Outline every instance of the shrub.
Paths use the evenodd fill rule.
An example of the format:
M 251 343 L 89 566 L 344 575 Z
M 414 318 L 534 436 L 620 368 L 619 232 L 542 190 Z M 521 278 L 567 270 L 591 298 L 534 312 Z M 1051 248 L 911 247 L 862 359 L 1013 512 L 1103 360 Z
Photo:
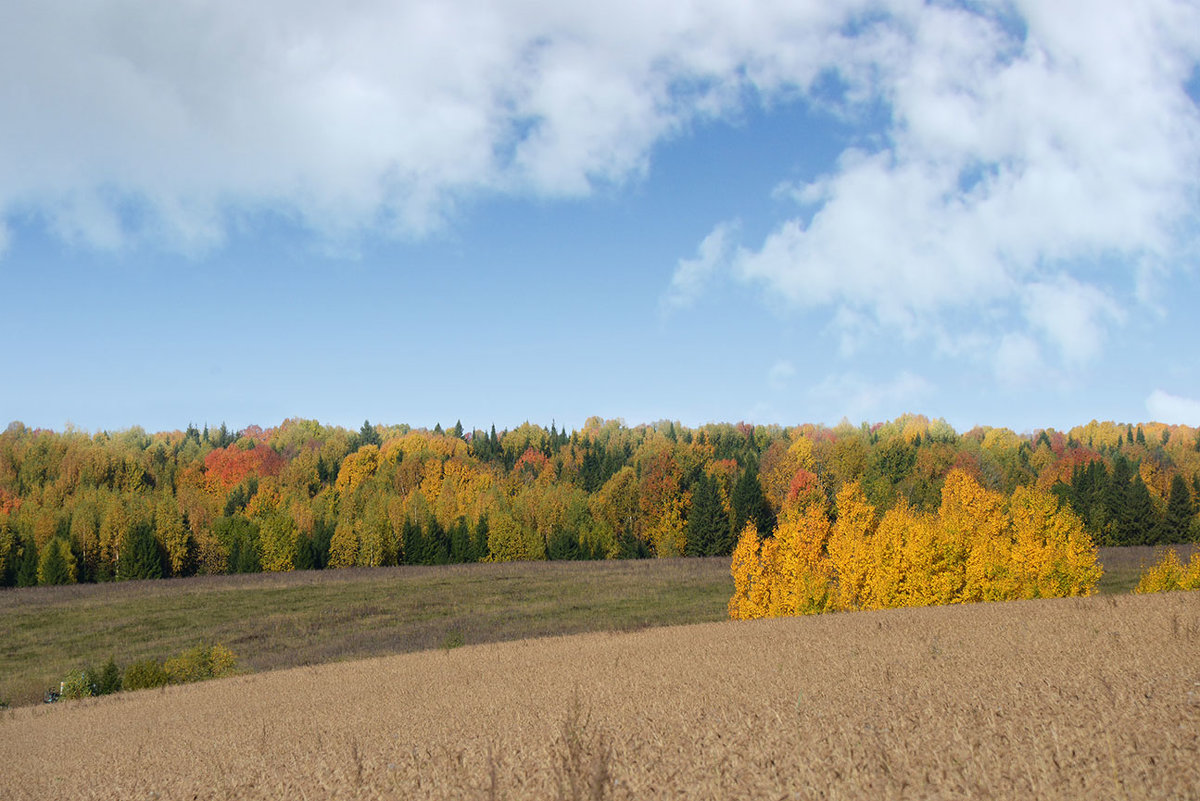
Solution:
M 167 660 L 163 666 L 171 684 L 182 684 L 232 675 L 236 668 L 236 657 L 229 649 L 222 645 L 218 644 L 209 647 L 197 646 Z
M 1160 562 L 1144 571 L 1135 590 L 1136 593 L 1166 592 L 1180 590 L 1200 590 L 1200 550 L 1196 551 L 1186 565 L 1181 563 L 1177 552 L 1172 548 L 1165 553 Z
M 95 696 L 95 688 L 91 681 L 88 669 L 72 671 L 64 679 L 60 692 L 60 699 L 76 699 Z
M 105 695 L 119 692 L 122 688 L 122 680 L 121 671 L 111 657 L 96 677 L 93 683 L 97 695 Z
M 170 680 L 167 672 L 159 661 L 155 659 L 147 659 L 132 664 L 127 667 L 124 675 L 123 686 L 124 690 L 135 690 L 166 686 Z

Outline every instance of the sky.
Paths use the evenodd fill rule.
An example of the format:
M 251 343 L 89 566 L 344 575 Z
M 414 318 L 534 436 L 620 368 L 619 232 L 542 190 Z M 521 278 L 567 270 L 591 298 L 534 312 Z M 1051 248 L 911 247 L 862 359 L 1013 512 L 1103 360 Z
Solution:
M 524 421 L 577 429 L 591 415 L 641 422 L 872 423 L 910 412 L 945 419 L 961 431 L 983 424 L 1027 431 L 1104 420 L 1200 424 L 1200 3 L 1188 0 L 925 3 L 908 0 L 749 3 L 618 0 L 600 5 L 521 0 L 187 2 L 9 0 L 0 14 L 0 420 L 47 428 L 176 430 L 191 424 L 272 425 L 293 416 L 353 427 L 371 422 L 510 428 Z

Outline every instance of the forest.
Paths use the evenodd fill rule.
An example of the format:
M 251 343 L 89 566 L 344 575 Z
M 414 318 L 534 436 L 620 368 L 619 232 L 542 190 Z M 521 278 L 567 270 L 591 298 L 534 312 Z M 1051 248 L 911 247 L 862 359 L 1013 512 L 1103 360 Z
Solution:
M 1200 492 L 1200 435 L 1190 426 L 1093 422 L 1063 432 L 1047 429 L 1024 434 L 982 426 L 961 434 L 943 421 L 908 414 L 889 422 L 858 426 L 715 424 L 687 427 L 670 420 L 628 427 L 623 421 L 591 418 L 577 431 L 526 423 L 507 431 L 362 423 L 358 431 L 301 419 L 231 432 L 225 425 L 154 433 L 135 428 L 116 432 L 50 431 L 12 422 L 0 436 L 0 582 L 8 587 L 227 573 L 485 561 L 732 555 L 748 523 L 765 536 L 814 507 L 836 528 L 840 494 L 874 517 L 869 528 L 902 514 L 918 521 L 939 513 L 948 477 L 964 477 L 975 491 L 1007 503 L 1042 504 L 1047 521 L 1067 514 L 1099 545 L 1160 544 L 1200 540 L 1195 503 Z

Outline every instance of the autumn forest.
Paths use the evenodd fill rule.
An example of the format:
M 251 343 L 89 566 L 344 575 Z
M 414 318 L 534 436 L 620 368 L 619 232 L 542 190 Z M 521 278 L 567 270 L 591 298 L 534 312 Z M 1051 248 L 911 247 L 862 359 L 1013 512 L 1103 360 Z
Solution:
M 734 554 L 743 571 L 731 610 L 737 617 L 767 614 L 772 603 L 793 614 L 815 604 L 823 609 L 891 605 L 881 593 L 932 593 L 923 603 L 939 602 L 941 590 L 990 598 L 1005 581 L 1016 594 L 1038 595 L 1038 581 L 1088 581 L 1087 550 L 1095 545 L 1153 544 L 1195 541 L 1200 535 L 1195 506 L 1200 487 L 1200 432 L 1184 425 L 1091 423 L 1063 432 L 976 428 L 960 434 L 943 421 L 912 415 L 872 426 L 710 424 L 692 428 L 666 421 L 635 427 L 591 417 L 579 431 L 524 424 L 512 430 L 417 429 L 366 423 L 357 431 L 294 418 L 274 427 L 229 431 L 225 425 L 151 434 L 137 428 L 111 433 L 35 430 L 13 422 L 0 436 L 0 579 L 5 587 L 226 573 L 482 561 L 631 558 Z M 958 588 L 907 588 L 854 578 L 855 564 L 886 564 L 888 556 L 855 554 L 850 528 L 874 532 L 875 546 L 936 543 L 936 531 L 986 526 L 1013 526 L 1012 549 L 1030 522 L 1063 533 L 1059 547 L 1042 535 L 1038 548 L 1060 548 L 1050 563 L 1078 562 L 1069 576 L 964 573 Z M 790 542 L 793 549 L 815 548 L 838 578 L 804 596 L 774 597 L 755 575 Z

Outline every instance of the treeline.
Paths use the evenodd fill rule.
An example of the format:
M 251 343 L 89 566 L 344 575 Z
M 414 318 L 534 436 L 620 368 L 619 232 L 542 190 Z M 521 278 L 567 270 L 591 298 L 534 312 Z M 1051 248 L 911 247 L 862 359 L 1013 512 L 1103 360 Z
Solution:
M 1186 426 L 1090 423 L 1065 433 L 1049 430 L 1022 436 L 1006 429 L 979 428 L 960 434 L 943 421 L 908 415 L 883 424 L 793 427 L 714 424 L 691 428 L 667 421 L 633 427 L 593 417 L 575 432 L 526 423 L 512 430 L 416 429 L 366 423 L 357 431 L 294 419 L 269 429 L 196 428 L 151 434 L 137 428 L 111 433 L 35 430 L 14 422 L 0 436 L 0 580 L 5 586 L 353 566 L 537 559 L 574 559 L 729 554 L 748 520 L 761 532 L 773 532 L 778 516 L 822 498 L 831 509 L 841 489 L 853 481 L 880 515 L 901 503 L 916 513 L 937 511 L 947 475 L 957 469 L 988 490 L 1009 495 L 1019 486 L 1051 491 L 1081 518 L 1092 539 L 1100 545 L 1149 544 L 1197 540 L 1196 496 L 1200 488 L 1200 439 Z

